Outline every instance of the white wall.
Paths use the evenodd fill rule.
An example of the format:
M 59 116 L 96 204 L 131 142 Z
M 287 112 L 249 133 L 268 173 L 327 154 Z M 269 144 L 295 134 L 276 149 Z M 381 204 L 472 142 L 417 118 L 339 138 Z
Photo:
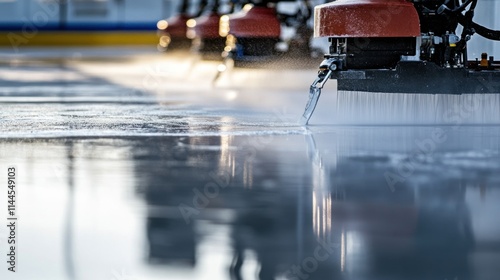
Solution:
M 115 23 L 154 22 L 167 17 L 177 12 L 179 0 L 68 0 L 67 13 L 66 17 L 69 24 L 88 23 Z M 41 23 L 50 23 L 57 25 L 60 19 L 58 0 L 0 0 L 0 24 L 23 24 L 27 22 L 37 22 L 37 24 L 46 25 Z
M 35 28 L 43 28 L 49 25 L 57 25 L 59 22 L 59 5 L 56 0 L 0 0 L 0 24 L 9 25 L 20 25 L 31 30 Z
M 18 22 L 21 17 L 25 16 L 26 12 L 26 7 L 30 4 L 26 1 L 20 0 L 0 0 L 0 23 L 5 23 Z
M 68 0 L 67 17 L 68 23 L 91 23 L 96 22 L 111 23 L 115 23 L 119 22 L 119 18 L 123 8 L 120 1 L 112 0 Z
M 126 8 L 125 10 L 124 19 L 125 22 L 133 22 L 150 21 L 152 20 L 157 21 L 169 15 L 165 14 L 168 13 L 170 1 L 156 0 L 123 0 Z

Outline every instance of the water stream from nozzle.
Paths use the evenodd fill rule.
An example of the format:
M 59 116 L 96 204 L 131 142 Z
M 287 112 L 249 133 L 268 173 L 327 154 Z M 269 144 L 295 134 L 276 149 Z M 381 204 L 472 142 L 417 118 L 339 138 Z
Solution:
M 312 84 L 310 87 L 309 98 L 306 104 L 304 113 L 299 121 L 300 125 L 307 125 L 316 107 L 318 101 L 321 94 L 321 90 L 326 82 L 331 76 L 333 71 L 329 67 L 325 69 L 319 71 L 318 77 Z

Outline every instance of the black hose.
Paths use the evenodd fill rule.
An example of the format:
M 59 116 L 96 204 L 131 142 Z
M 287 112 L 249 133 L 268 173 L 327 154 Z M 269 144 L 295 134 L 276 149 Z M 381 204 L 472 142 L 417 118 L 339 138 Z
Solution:
M 471 22 L 470 26 L 474 29 L 476 33 L 485 38 L 491 40 L 500 41 L 500 31 L 498 30 L 493 30 L 480 25 L 474 22 Z M 461 14 L 458 15 L 458 20 L 461 25 L 464 26 L 468 23 L 465 16 Z
M 477 2 L 477 0 L 468 0 L 460 6 L 453 9 L 452 11 L 453 13 L 457 13 L 462 12 L 471 2 L 475 2 L 473 4 L 474 8 Z

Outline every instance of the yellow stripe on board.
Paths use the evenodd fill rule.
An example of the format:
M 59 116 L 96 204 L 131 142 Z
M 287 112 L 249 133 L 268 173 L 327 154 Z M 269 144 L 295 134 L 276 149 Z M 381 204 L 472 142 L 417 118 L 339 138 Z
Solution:
M 24 34 L 20 31 L 14 32 L 9 32 L 5 31 L 0 33 L 0 46 L 15 46 L 19 47 L 26 46 L 91 46 L 114 45 L 156 45 L 158 42 L 158 38 L 155 31 L 115 31 L 111 32 L 107 31 L 103 31 L 99 32 L 95 31 L 45 31 L 32 34 Z

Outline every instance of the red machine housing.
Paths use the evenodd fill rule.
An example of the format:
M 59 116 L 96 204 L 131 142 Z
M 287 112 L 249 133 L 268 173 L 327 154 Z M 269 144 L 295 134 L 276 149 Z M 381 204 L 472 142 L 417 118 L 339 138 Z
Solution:
M 258 6 L 254 6 L 250 8 L 250 6 L 246 6 L 242 11 L 229 16 L 229 33 L 236 37 L 245 38 L 264 38 L 262 37 L 276 38 L 280 38 L 281 28 L 280 23 L 277 17 L 276 10 L 274 7 Z
M 160 20 L 157 24 L 158 31 L 157 32 L 158 38 L 159 36 L 158 50 L 163 51 L 173 48 L 186 48 L 191 44 L 191 40 L 186 37 L 187 28 L 186 23 L 190 18 L 185 14 L 182 13 L 178 15 L 170 18 L 166 20 Z
M 220 15 L 215 12 L 210 12 L 209 14 L 203 15 L 199 17 L 194 19 L 196 24 L 193 28 L 196 37 L 207 39 L 211 39 L 220 38 L 219 33 L 219 27 Z
M 168 26 L 167 27 L 164 31 L 172 37 L 179 38 L 185 38 L 186 36 L 187 28 L 186 23 L 189 19 L 189 17 L 188 16 L 184 14 L 180 14 L 180 15 L 167 19 Z
M 321 5 L 315 7 L 314 32 L 314 37 L 330 37 L 353 38 L 380 37 L 416 37 L 420 36 L 420 23 L 418 14 L 412 2 L 404 0 L 339 0 L 333 2 Z
M 226 38 L 226 46 L 224 50 L 223 56 L 231 54 L 234 60 L 251 60 L 255 58 L 269 57 L 275 54 L 276 50 L 275 48 L 280 39 L 281 31 L 281 24 L 278 18 L 275 6 L 259 5 L 246 4 L 241 11 L 230 15 L 221 16 L 219 35 Z
M 220 55 L 224 49 L 225 45 L 225 38 L 222 38 L 219 34 L 219 24 L 221 16 L 217 11 L 213 10 L 210 12 L 189 21 L 187 23 L 189 29 L 187 34 L 188 38 L 193 39 L 192 45 L 192 49 L 202 54 L 204 59 L 220 59 Z

